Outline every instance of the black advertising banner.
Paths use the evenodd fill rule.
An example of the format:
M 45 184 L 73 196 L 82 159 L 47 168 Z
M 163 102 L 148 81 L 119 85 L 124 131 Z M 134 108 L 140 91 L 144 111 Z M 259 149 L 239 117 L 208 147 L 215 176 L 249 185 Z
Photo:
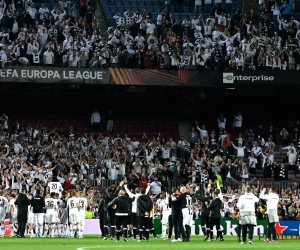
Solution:
M 1 70 L 0 78 L 1 82 L 7 82 L 42 83 L 55 83 L 86 84 L 113 84 L 111 77 L 111 75 L 108 70 L 102 70 L 92 71 L 88 68 L 77 68 L 55 67 L 43 67 L 19 66 L 14 67 L 7 67 L 5 71 Z
M 127 85 L 143 85 L 176 86 L 217 86 L 240 85 L 290 85 L 299 84 L 300 75 L 300 71 L 237 71 L 230 72 L 226 71 L 179 70 L 157 69 L 125 69 L 119 68 L 99 69 L 79 68 L 57 67 L 51 67 L 15 66 L 11 66 L 0 72 L 0 81 L 12 83 L 14 82 L 25 83 L 43 83 L 66 84 L 104 84 Z

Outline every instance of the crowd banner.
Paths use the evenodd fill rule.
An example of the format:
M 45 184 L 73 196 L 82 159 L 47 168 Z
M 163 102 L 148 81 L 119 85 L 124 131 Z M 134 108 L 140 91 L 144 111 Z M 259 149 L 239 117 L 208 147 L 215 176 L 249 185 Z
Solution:
M 231 235 L 237 236 L 237 228 L 238 220 L 221 220 L 221 229 L 223 230 L 223 234 L 228 236 Z M 264 234 L 267 232 L 268 222 L 265 220 L 257 220 L 257 226 L 254 227 L 254 236 L 258 236 L 259 235 Z M 199 219 L 195 219 L 193 225 L 191 229 L 191 235 L 203 235 L 202 229 L 201 226 L 201 220 Z M 156 219 L 155 218 L 154 223 L 155 230 L 157 234 L 161 234 L 162 232 L 162 226 L 161 221 L 160 219 Z M 214 227 L 214 233 L 216 236 L 216 230 Z
M 141 69 L 113 68 L 103 69 L 99 68 L 95 69 L 85 68 L 53 67 L 32 66 L 7 66 L 6 71 L 0 70 L 0 81 L 10 83 L 18 82 L 21 83 L 35 83 L 39 84 L 43 83 L 66 84 L 97 84 L 132 85 L 177 86 L 223 86 L 223 87 L 235 85 L 281 85 L 286 84 L 290 85 L 299 84 L 297 80 L 300 76 L 300 71 L 274 71 L 270 70 L 260 71 L 239 71 L 237 70 L 233 72 L 223 71 L 187 70 L 180 69 L 176 70 L 166 69 Z

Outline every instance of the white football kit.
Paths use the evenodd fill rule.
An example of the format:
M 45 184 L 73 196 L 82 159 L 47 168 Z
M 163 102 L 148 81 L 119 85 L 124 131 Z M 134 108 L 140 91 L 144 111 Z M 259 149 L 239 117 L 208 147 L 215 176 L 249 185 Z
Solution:
M 79 211 L 78 207 L 79 199 L 75 197 L 70 197 L 67 202 L 67 206 L 69 210 L 69 223 L 72 224 L 77 224 L 79 221 Z
M 162 219 L 161 223 L 164 225 L 167 225 L 168 223 L 169 215 L 171 214 L 171 210 L 168 203 L 168 199 L 168 198 L 161 201 L 159 206 L 162 210 Z
M 85 223 L 85 219 L 87 206 L 87 199 L 83 197 L 81 198 L 79 198 L 80 209 L 79 214 L 79 238 L 82 238 L 83 236 L 84 227 Z
M 6 214 L 9 210 L 9 203 L 7 199 L 5 197 L 1 196 L 0 197 L 0 223 L 4 222 Z
M 80 209 L 79 214 L 79 223 L 83 224 L 85 220 L 87 205 L 87 199 L 85 198 L 79 198 Z
M 49 182 L 47 186 L 50 188 L 50 193 L 59 193 L 61 197 L 61 191 L 63 190 L 62 186 L 60 182 Z
M 33 209 L 30 204 L 28 207 L 28 216 L 27 223 L 30 224 L 34 224 L 34 218 Z
M 186 224 L 187 225 L 191 227 L 193 224 L 193 216 L 192 201 L 192 197 L 190 195 L 186 195 L 186 208 L 184 208 L 183 207 L 182 212 L 183 220 L 182 225 L 184 228 Z
M 56 216 L 57 204 L 57 200 L 52 198 L 49 198 L 45 199 L 46 212 L 45 217 L 45 223 L 55 223 L 56 221 L 55 214 Z
M 15 204 L 16 199 L 11 199 L 9 203 L 10 205 L 10 207 L 11 205 L 13 209 L 12 214 L 12 218 L 10 220 L 10 224 L 18 223 L 17 222 L 17 208 Z

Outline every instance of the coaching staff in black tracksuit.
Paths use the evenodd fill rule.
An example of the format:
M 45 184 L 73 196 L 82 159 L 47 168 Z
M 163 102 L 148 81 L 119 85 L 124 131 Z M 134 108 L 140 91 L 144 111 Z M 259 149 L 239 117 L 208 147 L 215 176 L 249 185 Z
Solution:
M 197 196 L 197 198 L 201 203 L 201 226 L 203 234 L 204 236 L 205 234 L 204 240 L 207 240 L 208 238 L 208 236 L 206 234 L 207 229 L 209 229 L 209 215 L 210 211 L 208 209 L 208 205 L 212 199 L 212 198 L 209 192 L 206 192 L 204 196 Z M 210 238 L 212 238 L 213 234 L 211 230 L 210 234 Z
M 217 232 L 217 240 L 222 241 L 224 241 L 222 233 L 222 231 L 220 228 L 221 214 L 220 210 L 221 211 L 222 202 L 220 198 L 218 198 L 218 196 L 219 192 L 215 191 L 212 195 L 213 200 L 211 202 L 208 207 L 209 212 L 210 210 L 209 225 L 209 229 L 207 229 L 207 236 L 210 236 L 214 226 L 216 226 Z M 207 241 L 211 241 L 211 238 L 208 238 Z
M 179 229 L 180 231 L 179 224 L 179 220 L 181 213 L 181 205 L 179 201 L 177 200 L 179 197 L 180 193 L 178 188 L 174 187 L 172 190 L 171 200 L 172 200 L 171 204 L 172 210 L 172 221 L 175 234 L 175 238 L 171 241 L 173 242 L 177 242 L 182 240 L 179 237 Z
M 128 242 L 127 235 L 127 228 L 128 216 L 129 202 L 133 202 L 135 199 L 134 197 L 132 198 L 125 196 L 125 192 L 124 190 L 120 190 L 119 192 L 119 196 L 114 199 L 113 201 L 108 204 L 108 208 L 111 208 L 116 210 L 115 214 L 116 216 L 116 225 L 117 241 L 120 241 L 121 231 L 121 225 L 123 228 L 123 233 L 124 241 Z
M 109 224 L 110 226 L 110 230 L 111 240 L 114 240 L 115 234 L 116 225 L 116 221 L 115 210 L 110 207 L 108 207 L 108 204 L 113 201 L 114 198 L 116 198 L 119 191 L 120 190 L 121 190 L 123 184 L 121 182 L 119 187 L 113 192 L 112 188 L 108 188 L 107 191 L 103 191 L 103 200 L 104 211 L 103 224 L 104 230 L 102 234 L 103 236 L 103 240 L 106 240 L 108 235 L 109 229 Z
M 31 206 L 33 209 L 34 218 L 35 224 L 36 235 L 42 237 L 43 233 L 44 215 L 45 201 L 43 197 L 42 198 L 41 193 L 39 189 L 36 190 L 36 195 L 32 198 L 31 202 Z
M 17 205 L 18 210 L 17 215 L 18 227 L 16 235 L 18 237 L 24 238 L 25 237 L 24 235 L 27 221 L 28 207 L 31 203 L 30 198 L 29 200 L 26 194 L 27 190 L 24 188 L 23 188 L 18 196 L 18 197 L 15 202 L 16 207 Z
M 107 209 L 105 209 L 105 204 L 104 199 L 101 199 L 98 205 L 98 209 L 99 223 L 100 228 L 103 239 L 104 237 L 104 219 L 107 213 Z
M 149 241 L 150 221 L 150 215 L 152 208 L 153 204 L 151 198 L 147 195 L 146 194 L 146 190 L 145 188 L 141 188 L 140 193 L 141 191 L 141 195 L 138 197 L 137 202 L 137 214 L 139 222 L 139 232 L 140 240 L 138 241 L 142 241 L 143 237 L 144 234 L 146 238 L 146 241 Z

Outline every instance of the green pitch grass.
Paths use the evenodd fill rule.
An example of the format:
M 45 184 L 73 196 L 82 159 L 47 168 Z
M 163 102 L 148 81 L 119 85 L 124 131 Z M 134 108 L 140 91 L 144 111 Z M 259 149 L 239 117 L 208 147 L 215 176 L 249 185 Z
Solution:
M 114 250 L 119 248 L 123 250 L 140 250 L 164 250 L 173 249 L 171 250 L 209 249 L 213 250 L 218 249 L 226 249 L 230 250 L 239 249 L 239 250 L 246 249 L 279 249 L 283 250 L 284 249 L 288 250 L 295 249 L 299 250 L 300 240 L 280 240 L 276 243 L 265 243 L 262 238 L 259 242 L 258 237 L 254 237 L 253 245 L 246 244 L 246 246 L 236 242 L 236 236 L 224 236 L 225 241 L 221 242 L 215 241 L 207 242 L 203 241 L 203 236 L 192 236 L 191 241 L 189 242 L 180 242 L 172 243 L 169 241 L 165 241 L 161 239 L 154 240 L 151 235 L 149 242 L 139 242 L 129 239 L 129 242 L 124 242 L 122 238 L 120 242 L 112 241 L 108 238 L 105 242 L 97 236 L 87 236 L 82 239 L 54 238 L 33 239 L 27 238 L 6 238 L 0 239 L 0 249 L 3 250 L 74 250 L 84 250 L 109 249 Z

